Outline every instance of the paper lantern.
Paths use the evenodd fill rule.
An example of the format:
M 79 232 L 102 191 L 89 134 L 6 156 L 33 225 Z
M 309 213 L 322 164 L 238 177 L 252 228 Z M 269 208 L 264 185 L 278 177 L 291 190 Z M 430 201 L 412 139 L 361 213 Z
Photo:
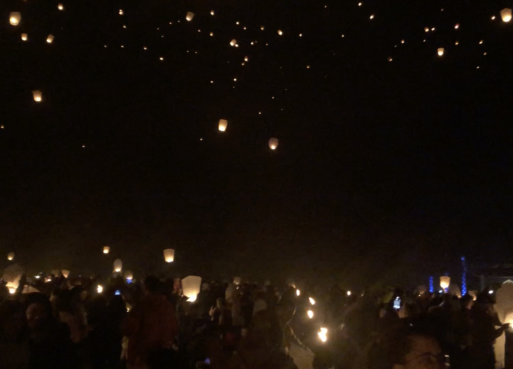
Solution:
M 301 295 L 301 291 L 298 289 L 296 289 L 296 296 L 300 297 L 299 296 Z
M 9 20 L 11 25 L 16 26 L 18 25 L 21 20 L 21 14 L 18 12 L 12 12 L 11 11 Z
M 444 48 L 438 48 L 438 49 L 437 51 L 439 56 L 443 56 L 444 54 Z
M 312 310 L 308 310 L 307 313 L 308 317 L 311 319 L 313 318 L 314 314 Z
M 7 255 L 7 259 L 10 261 L 14 260 L 15 254 L 16 253 L 12 252 Z
M 54 36 L 50 34 L 51 35 L 48 35 L 46 42 L 50 44 L 53 42 L 54 38 Z
M 424 28 L 424 29 L 426 33 L 429 32 L 429 28 L 427 27 Z
M 114 272 L 119 273 L 121 272 L 122 268 L 122 261 L 120 259 L 116 259 L 113 264 Z
M 102 285 L 98 285 L 97 288 L 97 293 L 99 293 L 99 294 L 103 292 L 103 287 Z
M 21 36 L 22 41 L 27 41 L 28 39 L 28 34 L 26 33 L 22 33 Z
M 327 335 L 328 331 L 327 328 L 320 328 L 320 332 L 319 330 L 318 335 L 321 341 L 324 343 L 327 341 Z
M 351 291 L 347 291 L 347 296 L 351 296 L 352 292 L 351 294 Z
M 124 13 L 122 9 L 119 10 L 119 15 L 124 15 Z
M 174 256 L 175 252 L 174 249 L 165 249 L 163 253 L 164 253 L 164 258 L 167 263 L 175 262 L 174 261 Z
M 64 278 L 68 278 L 70 274 L 70 271 L 68 270 L 62 270 L 61 272 Z
M 230 44 L 232 47 L 236 45 L 237 43 L 236 39 L 232 39 L 230 43 Z
M 278 30 L 278 35 L 282 36 L 283 35 L 283 31 L 282 30 Z
M 316 301 L 312 298 L 310 296 L 309 301 L 311 305 L 315 305 Z
M 182 280 L 182 285 L 183 295 L 187 297 L 188 298 L 187 302 L 195 302 L 200 291 L 201 283 L 201 277 L 195 276 L 188 276 Z
M 133 273 L 129 270 L 128 270 L 124 272 L 124 278 L 128 281 L 132 281 L 133 279 Z
M 508 8 L 506 8 L 501 11 L 501 15 L 503 22 L 505 22 L 507 23 L 511 21 L 512 17 L 512 9 Z
M 108 246 L 104 246 L 103 249 L 103 254 L 109 254 L 110 250 L 110 247 Z
M 240 285 L 241 283 L 241 277 L 234 277 L 233 283 L 236 285 Z
M 63 4 L 58 4 L 58 9 L 62 11 L 63 9 L 64 11 L 64 7 Z
M 445 290 L 450 286 L 450 281 L 451 281 L 450 277 L 446 276 L 441 276 L 440 279 L 440 285 L 444 291 Z
M 228 123 L 228 121 L 224 119 L 220 119 L 219 122 L 219 123 L 218 127 L 219 131 L 224 132 L 226 131 Z
M 38 90 L 34 90 L 33 93 L 33 98 L 35 102 L 41 102 L 42 100 L 42 92 Z
M 191 21 L 194 17 L 194 13 L 191 12 L 187 12 L 186 16 L 186 20 L 189 21 Z
M 275 150 L 278 146 L 279 140 L 276 138 L 271 138 L 269 141 L 269 146 L 271 150 Z

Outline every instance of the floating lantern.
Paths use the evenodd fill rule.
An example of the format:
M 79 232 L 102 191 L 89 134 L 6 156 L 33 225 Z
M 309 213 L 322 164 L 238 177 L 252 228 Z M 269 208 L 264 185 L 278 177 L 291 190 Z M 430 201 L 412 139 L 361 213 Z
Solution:
M 311 305 L 315 305 L 315 303 L 316 303 L 314 299 L 310 297 L 309 300 L 309 301 Z
M 54 38 L 54 36 L 50 34 L 51 35 L 48 35 L 46 42 L 50 44 L 53 42 Z
M 119 15 L 124 15 L 124 13 L 122 9 L 119 10 Z
M 12 12 L 11 11 L 9 20 L 11 25 L 16 26 L 18 25 L 21 20 L 21 14 L 18 12 Z
M 493 16 L 492 15 L 491 20 L 495 20 L 495 18 L 497 17 Z
M 311 310 L 308 310 L 307 313 L 308 317 L 311 319 L 313 318 L 314 314 L 315 313 Z
M 122 261 L 120 259 L 116 259 L 113 264 L 114 272 L 119 273 L 121 272 L 122 268 Z
M 228 121 L 224 119 L 220 119 L 219 122 L 219 123 L 218 127 L 219 131 L 224 132 L 226 131 L 228 123 Z
M 444 48 L 438 48 L 438 49 L 437 51 L 439 56 L 443 56 L 444 54 Z
M 230 44 L 233 48 L 237 43 L 236 39 L 232 39 L 234 40 L 231 40 Z
M 440 286 L 441 286 L 443 290 L 445 290 L 449 287 L 451 279 L 447 276 L 441 276 L 440 279 Z
M 323 326 L 318 333 L 318 336 L 323 343 L 325 343 L 327 340 L 327 335 L 328 331 L 327 328 L 323 328 Z
M 191 12 L 187 12 L 186 16 L 186 20 L 189 21 L 191 21 L 194 17 L 194 13 Z
M 17 289 L 13 287 L 11 287 L 9 288 L 9 292 L 12 296 L 13 295 L 15 294 Z
M 10 261 L 14 260 L 15 254 L 14 252 L 10 252 L 9 254 L 8 252 L 7 259 Z
M 456 24 L 454 28 L 457 29 L 459 29 L 459 24 Z
M 244 59 L 245 62 L 248 62 L 249 60 L 250 59 L 246 56 Z
M 28 34 L 26 33 L 22 33 L 21 36 L 22 41 L 27 41 L 28 39 Z
M 374 19 L 374 15 L 371 15 L 370 18 L 371 20 Z
M 38 90 L 34 90 L 33 93 L 33 98 L 35 102 L 41 102 L 42 100 L 42 92 Z
M 165 261 L 168 263 L 174 262 L 174 256 L 175 252 L 174 249 L 165 249 L 163 252 Z
M 182 285 L 183 295 L 187 297 L 188 297 L 188 302 L 195 302 L 200 291 L 201 283 L 201 277 L 195 276 L 188 276 L 182 280 Z
M 503 22 L 505 22 L 507 23 L 511 21 L 512 17 L 512 9 L 508 8 L 506 8 L 501 11 L 501 15 Z
M 278 35 L 282 36 L 283 35 L 283 31 L 279 30 L 278 31 Z
M 213 14 L 215 14 L 213 10 L 209 13 L 213 16 L 215 15 Z
M 103 249 L 103 254 L 109 254 L 110 250 L 110 247 L 108 246 L 104 246 Z
M 459 45 L 459 41 L 456 41 L 455 44 L 456 46 Z
M 426 33 L 429 32 L 429 28 L 427 27 L 424 28 L 424 29 Z
M 347 296 L 351 296 L 351 291 L 347 291 Z
M 393 60 L 392 56 L 391 58 L 390 56 L 388 59 L 389 62 L 392 62 Z
M 299 297 L 301 293 L 299 289 L 296 289 L 296 296 L 298 296 Z
M 68 278 L 70 274 L 70 271 L 68 270 L 62 270 L 61 272 L 64 278 Z
M 278 146 L 279 140 L 276 138 L 271 138 L 269 141 L 269 146 L 271 150 L 275 150 Z
M 479 43 L 480 45 L 484 43 L 484 41 L 482 39 Z
M 62 10 L 63 12 L 64 8 L 63 4 L 58 4 L 58 8 L 61 12 Z
M 102 285 L 98 285 L 97 288 L 97 293 L 101 294 L 103 291 L 103 287 Z
M 124 272 L 124 278 L 128 281 L 126 282 L 131 282 L 133 279 L 133 273 L 129 270 L 128 270 Z
M 233 283 L 236 285 L 240 285 L 241 283 L 241 277 L 234 277 Z

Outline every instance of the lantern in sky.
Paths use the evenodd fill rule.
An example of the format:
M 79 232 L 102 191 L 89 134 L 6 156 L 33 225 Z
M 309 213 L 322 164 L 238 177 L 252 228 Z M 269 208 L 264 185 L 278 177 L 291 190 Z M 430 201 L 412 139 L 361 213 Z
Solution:
M 120 259 L 116 259 L 113 264 L 114 272 L 119 273 L 121 272 L 122 268 L 122 261 Z
M 162 252 L 164 253 L 164 258 L 167 263 L 175 262 L 174 261 L 174 256 L 175 252 L 174 249 L 166 249 Z
M 309 301 L 311 305 L 315 305 L 315 303 L 316 303 L 314 299 L 310 297 L 309 300 Z
M 126 280 L 131 282 L 133 279 L 133 273 L 129 270 L 128 270 L 124 272 L 124 277 Z
M 213 9 L 210 13 L 213 17 L 215 13 L 214 14 L 214 10 Z
M 119 10 L 119 15 L 124 15 L 124 13 L 122 9 Z
M 224 132 L 226 131 L 228 123 L 228 121 L 224 119 L 220 119 L 219 122 L 219 123 L 218 127 L 219 131 Z
M 63 4 L 58 4 L 58 9 L 62 11 L 63 9 L 64 11 L 64 7 Z
M 276 138 L 271 138 L 269 141 L 269 146 L 271 150 L 275 150 L 278 146 L 279 140 Z
M 445 290 L 449 287 L 451 278 L 447 276 L 441 276 L 440 279 L 440 286 L 441 286 L 443 290 Z
M 33 98 L 35 102 L 41 102 L 42 100 L 42 92 L 38 90 L 34 90 L 33 93 Z
M 299 297 L 301 293 L 299 289 L 296 289 L 296 296 L 298 296 Z
M 456 24 L 454 28 L 457 29 L 459 29 L 459 24 Z
M 61 272 L 64 278 L 68 278 L 70 274 L 70 271 L 68 270 L 62 270 Z
M 194 13 L 191 12 L 187 12 L 186 16 L 186 20 L 189 21 L 191 21 L 194 17 Z
M 109 254 L 110 250 L 110 247 L 108 246 L 104 246 L 103 249 L 103 254 Z
M 439 56 L 443 56 L 444 54 L 444 48 L 438 48 L 438 49 L 437 51 Z
M 28 36 L 27 33 L 22 33 L 21 36 L 22 41 L 26 41 L 28 40 Z
M 21 14 L 18 12 L 12 12 L 11 11 L 9 20 L 11 25 L 16 26 L 18 25 L 21 20 Z
M 512 17 L 512 9 L 508 8 L 506 8 L 501 11 L 501 15 L 503 22 L 505 22 L 507 23 L 511 21 Z
M 102 285 L 98 285 L 97 288 L 97 293 L 99 293 L 99 294 L 103 292 L 103 287 Z
M 231 40 L 230 44 L 232 47 L 236 45 L 237 43 L 236 39 L 232 39 L 234 40 Z
M 8 252 L 7 259 L 10 261 L 14 260 L 15 254 L 14 252 L 10 252 L 9 254 Z
M 233 282 L 235 285 L 240 285 L 241 283 L 241 277 L 234 277 Z
M 54 38 L 55 37 L 51 34 L 49 35 L 48 36 L 46 42 L 50 44 L 53 42 Z
M 314 312 L 312 310 L 308 310 L 306 313 L 311 320 L 314 316 Z
M 323 343 L 327 341 L 327 335 L 328 331 L 327 328 L 320 328 L 320 332 L 319 330 L 318 335 L 320 339 Z
M 347 296 L 351 296 L 351 291 L 347 291 Z
M 424 28 L 424 29 L 426 33 L 429 32 L 429 28 L 427 27 Z
M 282 36 L 283 35 L 283 31 L 282 30 L 278 30 L 278 35 Z
M 200 291 L 201 283 L 201 277 L 195 276 L 189 276 L 183 279 L 182 280 L 182 285 L 183 295 L 187 297 L 188 297 L 188 302 L 195 302 Z

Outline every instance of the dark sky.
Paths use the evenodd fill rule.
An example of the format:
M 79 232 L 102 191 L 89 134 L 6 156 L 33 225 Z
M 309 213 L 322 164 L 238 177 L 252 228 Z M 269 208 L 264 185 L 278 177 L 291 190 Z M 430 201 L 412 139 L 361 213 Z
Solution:
M 161 249 L 176 248 L 178 269 L 205 274 L 241 274 L 249 277 L 328 276 L 349 284 L 412 270 L 436 274 L 464 254 L 470 260 L 502 260 L 512 257 L 513 174 L 512 95 L 513 23 L 502 23 L 499 10 L 512 4 L 499 1 L 371 1 L 319 0 L 255 1 L 62 1 L 65 11 L 57 10 L 58 1 L 16 1 L 0 3 L 0 122 L 5 128 L 0 131 L 0 251 L 16 251 L 19 260 L 30 268 L 109 269 L 111 261 L 101 257 L 101 247 L 108 244 L 129 269 L 161 268 Z M 11 10 L 23 13 L 19 27 L 8 22 Z M 267 143 L 270 137 L 280 138 L 279 149 L 271 152 Z M 221 134 L 216 127 L 220 118 L 229 120 L 228 130 Z M 45 95 L 42 104 L 33 102 L 32 91 L 38 89 Z M 187 10 L 196 13 L 191 23 L 184 20 Z M 44 42 L 50 33 L 56 37 L 52 45 Z M 20 33 L 28 32 L 29 42 L 21 42 Z M 444 57 L 437 57 L 438 47 L 445 47 Z M 235 38 L 239 48 L 228 45 Z

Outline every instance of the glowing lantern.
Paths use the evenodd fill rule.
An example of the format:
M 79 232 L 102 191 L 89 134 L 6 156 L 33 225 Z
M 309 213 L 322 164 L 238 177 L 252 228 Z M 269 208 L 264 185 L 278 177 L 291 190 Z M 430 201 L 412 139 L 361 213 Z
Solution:
M 278 31 L 278 35 L 282 36 L 283 35 L 283 31 L 279 30 Z
M 459 24 L 456 24 L 454 28 L 457 29 L 459 29 Z
M 47 40 L 47 43 L 51 44 L 53 42 L 54 38 L 54 36 L 50 34 L 51 35 L 48 35 L 46 42 Z
M 248 62 L 249 60 L 249 58 L 247 56 L 244 58 L 245 62 Z
M 218 127 L 219 131 L 224 132 L 226 131 L 228 123 L 228 121 L 224 119 L 220 119 L 219 122 L 219 123 Z
M 64 7 L 63 4 L 58 4 L 58 9 L 62 11 L 63 9 L 64 11 Z
M 234 40 L 231 40 L 230 44 L 232 47 L 236 45 L 237 43 L 236 39 L 232 39 Z
M 119 10 L 119 15 L 122 15 L 120 16 L 124 15 L 124 13 L 122 9 Z
M 445 290 L 449 287 L 451 278 L 447 276 L 443 276 L 441 277 L 440 278 L 440 286 L 441 286 L 443 290 Z
M 213 10 L 212 10 L 210 14 L 213 16 L 215 15 L 213 14 L 215 14 Z
M 512 9 L 508 8 L 506 8 L 501 11 L 501 15 L 503 22 L 505 22 L 507 23 L 511 21 L 512 17 Z
M 127 281 L 131 282 L 133 279 L 133 273 L 129 270 L 128 270 L 124 272 L 124 277 Z
M 314 314 L 312 310 L 308 310 L 307 313 L 308 317 L 311 319 L 313 318 Z
M 276 138 L 271 138 L 269 141 L 269 146 L 271 150 L 275 150 L 278 146 L 279 140 Z
M 296 289 L 296 295 L 299 297 L 301 293 L 299 289 Z
M 191 12 L 187 12 L 186 16 L 186 20 L 189 21 L 191 21 L 194 17 L 194 13 Z
M 15 254 L 16 253 L 12 252 L 7 255 L 7 259 L 10 261 L 14 260 Z
M 424 29 L 426 33 L 429 32 L 429 28 L 427 27 L 424 28 Z
M 195 302 L 200 291 L 201 283 L 201 277 L 195 276 L 188 276 L 182 280 L 182 285 L 183 295 L 187 297 L 188 297 L 188 302 Z
M 22 41 L 27 41 L 28 39 L 28 34 L 26 33 L 22 33 L 21 36 Z
M 9 20 L 11 25 L 16 26 L 18 25 L 21 20 L 21 14 L 18 12 L 12 12 L 11 11 Z
M 175 262 L 174 261 L 174 256 L 175 252 L 174 249 L 166 249 L 162 252 L 164 253 L 164 258 L 167 263 Z
M 98 285 L 97 288 L 97 293 L 99 293 L 99 294 L 103 292 L 103 287 L 102 285 Z
M 438 48 L 438 49 L 437 51 L 439 56 L 443 56 L 444 54 L 444 48 Z
M 33 93 L 33 98 L 35 102 L 41 102 L 42 100 L 42 92 L 38 90 L 34 90 Z
M 120 259 L 116 259 L 113 264 L 114 272 L 119 273 L 121 272 L 122 268 L 122 261 Z
M 68 270 L 62 270 L 61 272 L 64 278 L 68 278 L 70 274 L 70 271 Z
M 327 335 L 328 331 L 327 328 L 323 328 L 323 326 L 318 333 L 318 335 L 321 341 L 324 343 L 327 341 Z
M 10 287 L 9 289 L 9 293 L 13 295 L 14 294 L 16 293 L 16 288 Z
M 241 277 L 234 277 L 233 283 L 236 285 L 240 285 L 241 283 Z
M 347 296 L 351 296 L 351 291 L 347 291 Z
M 309 302 L 312 304 L 310 305 L 315 305 L 315 303 L 316 303 L 314 299 L 310 297 L 309 300 Z
M 370 18 L 371 20 L 374 19 L 374 15 L 371 15 Z
M 103 249 L 103 254 L 109 254 L 110 250 L 110 247 L 108 246 L 104 246 Z

